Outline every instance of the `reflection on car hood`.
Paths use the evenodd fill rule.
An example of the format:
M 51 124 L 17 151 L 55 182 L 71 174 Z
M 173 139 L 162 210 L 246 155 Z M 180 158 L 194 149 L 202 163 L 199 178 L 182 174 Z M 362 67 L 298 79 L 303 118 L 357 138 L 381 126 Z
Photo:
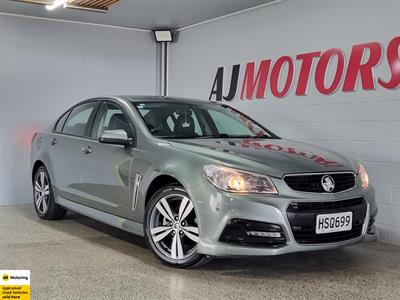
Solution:
M 230 166 L 235 162 L 235 157 L 249 160 L 265 166 L 263 170 L 272 176 L 282 177 L 283 175 L 293 173 L 317 172 L 338 171 L 357 171 L 357 164 L 352 160 L 340 154 L 330 150 L 304 143 L 290 140 L 278 139 L 240 139 L 230 138 L 228 139 L 193 139 L 171 140 L 171 145 L 178 148 L 200 153 L 219 160 L 223 163 L 225 163 L 224 157 Z M 242 168 L 246 161 L 238 159 L 238 163 Z

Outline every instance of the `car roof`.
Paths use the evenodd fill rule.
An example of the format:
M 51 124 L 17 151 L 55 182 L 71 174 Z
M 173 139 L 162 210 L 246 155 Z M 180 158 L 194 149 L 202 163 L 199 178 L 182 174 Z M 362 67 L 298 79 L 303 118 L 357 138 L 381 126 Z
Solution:
M 73 109 L 78 106 L 88 102 L 95 101 L 102 101 L 106 99 L 113 99 L 119 102 L 122 101 L 127 101 L 135 103 L 152 102 L 164 102 L 177 103 L 200 104 L 209 103 L 207 104 L 221 105 L 221 103 L 215 101 L 195 99 L 194 98 L 178 97 L 157 96 L 141 95 L 109 95 L 107 96 L 101 96 L 89 98 L 78 103 L 68 109 L 68 111 Z
M 208 100 L 204 100 L 184 97 L 179 97 L 159 96 L 151 96 L 131 95 L 125 95 L 123 96 L 118 96 L 118 97 L 127 99 L 128 100 L 132 102 L 177 102 L 199 104 L 207 102 L 208 103 L 216 103 L 216 102 Z

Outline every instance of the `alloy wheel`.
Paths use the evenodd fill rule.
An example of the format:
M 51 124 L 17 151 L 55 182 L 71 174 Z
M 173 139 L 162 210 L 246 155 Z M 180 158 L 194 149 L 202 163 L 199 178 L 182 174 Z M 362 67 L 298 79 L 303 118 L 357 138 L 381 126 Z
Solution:
M 180 194 L 170 194 L 160 199 L 151 211 L 150 220 L 150 233 L 152 241 L 160 252 L 169 259 L 178 260 L 185 259 L 193 254 L 196 250 L 199 237 L 198 238 L 199 233 L 196 216 L 192 201 L 187 197 Z
M 50 197 L 50 186 L 48 177 L 46 173 L 42 171 L 36 176 L 36 178 L 34 186 L 34 197 L 35 205 L 37 209 L 40 213 L 44 215 L 47 211 L 49 207 Z

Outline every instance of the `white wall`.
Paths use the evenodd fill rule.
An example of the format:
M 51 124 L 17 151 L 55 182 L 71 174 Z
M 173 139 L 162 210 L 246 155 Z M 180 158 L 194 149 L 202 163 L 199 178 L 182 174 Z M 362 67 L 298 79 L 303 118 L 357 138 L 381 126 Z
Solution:
M 36 130 L 47 126 L 69 107 L 84 99 L 97 96 L 113 94 L 156 94 L 156 47 L 149 32 L 137 31 L 71 23 L 11 16 L 0 14 L 0 139 L 0 205 L 31 202 L 30 163 L 29 157 L 31 136 Z
M 373 0 L 339 0 L 331 1 L 309 0 L 286 0 L 268 6 L 180 31 L 178 43 L 170 46 L 170 83 L 169 90 L 171 95 L 186 96 L 208 99 L 218 66 L 225 66 L 225 96 L 228 90 L 232 65 L 241 63 L 242 69 L 239 82 L 243 81 L 243 68 L 248 61 L 275 60 L 283 55 L 288 55 L 295 58 L 297 54 L 315 51 L 322 51 L 335 47 L 343 49 L 348 60 L 353 44 L 379 41 L 386 48 L 390 40 L 400 34 L 400 2 L 396 0 L 377 1 Z M 376 90 L 370 91 L 362 90 L 358 81 L 356 92 L 345 93 L 340 90 L 329 96 L 321 95 L 316 89 L 311 79 L 307 96 L 295 96 L 294 89 L 283 99 L 274 98 L 268 88 L 266 99 L 258 100 L 240 100 L 240 89 L 235 100 L 229 103 L 251 115 L 281 136 L 323 145 L 347 154 L 365 163 L 376 190 L 379 212 L 378 220 L 380 239 L 400 244 L 400 89 L 388 90 L 378 86 Z M 391 77 L 385 57 L 375 71 L 375 75 L 387 80 Z M 295 68 L 295 79 L 298 75 L 299 66 L 297 61 Z

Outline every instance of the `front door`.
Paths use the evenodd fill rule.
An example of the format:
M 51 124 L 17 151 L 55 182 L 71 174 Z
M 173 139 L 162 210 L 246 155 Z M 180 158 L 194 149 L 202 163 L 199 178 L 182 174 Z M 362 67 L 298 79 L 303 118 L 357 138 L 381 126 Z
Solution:
M 87 202 L 92 207 L 127 219 L 131 201 L 131 170 L 134 157 L 132 148 L 119 145 L 103 144 L 98 141 L 101 134 L 104 130 L 125 130 L 129 137 L 133 137 L 133 130 L 131 124 L 121 108 L 116 103 L 105 101 L 101 106 L 94 121 L 91 133 L 91 139 L 86 142 L 80 158 L 80 189 Z

